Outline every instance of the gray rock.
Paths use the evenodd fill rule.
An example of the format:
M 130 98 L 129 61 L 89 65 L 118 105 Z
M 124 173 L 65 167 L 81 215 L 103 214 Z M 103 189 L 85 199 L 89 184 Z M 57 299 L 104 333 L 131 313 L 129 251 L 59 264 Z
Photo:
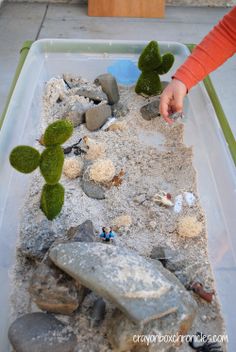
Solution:
M 63 118 L 72 122 L 74 127 L 76 127 L 81 124 L 84 123 L 85 123 L 85 115 L 86 111 L 94 106 L 93 102 L 84 102 L 82 103 L 78 101 L 75 103 L 64 113 Z
M 148 338 L 150 335 L 159 336 L 165 336 L 167 335 L 172 336 L 183 335 L 187 334 L 191 327 L 197 310 L 193 309 L 183 315 L 179 312 L 173 313 L 159 319 L 153 320 L 145 324 L 136 324 L 130 321 L 123 313 L 116 309 L 107 323 L 108 328 L 107 335 L 108 339 L 112 346 L 113 350 L 121 352 L 127 351 L 154 352 L 171 352 L 176 350 L 172 346 L 174 343 L 164 341 L 160 342 L 157 340 L 142 343 L 137 340 L 138 336 L 146 335 Z M 136 340 L 132 340 L 135 335 Z
M 10 327 L 8 332 L 8 336 L 11 343 L 16 352 L 74 352 L 77 342 L 76 336 L 62 323 L 51 314 L 40 313 L 40 312 L 27 314 L 15 320 Z
M 80 112 L 78 111 L 71 111 L 69 112 L 63 117 L 67 120 L 71 121 L 74 127 L 76 127 L 85 122 L 85 111 Z
M 75 227 L 72 227 L 68 230 L 67 235 L 70 241 L 77 242 L 94 242 L 96 237 L 95 236 L 95 232 L 93 224 L 91 220 L 86 220 L 86 221 L 79 225 Z
M 85 194 L 89 197 L 94 199 L 101 200 L 105 199 L 105 191 L 102 186 L 99 185 L 91 181 L 83 180 L 81 182 L 81 186 Z
M 186 266 L 186 262 L 185 259 L 181 258 L 179 251 L 176 251 L 166 247 L 156 246 L 157 247 L 153 247 L 150 257 L 152 259 L 156 259 L 160 261 L 166 269 L 170 270 L 172 272 L 180 271 L 181 270 Z
M 86 87 L 79 87 L 76 91 L 75 95 L 83 96 L 95 102 L 96 103 L 98 103 L 102 101 L 107 101 L 108 99 L 106 95 L 101 89 L 97 88 L 90 89 Z
M 151 250 L 150 258 L 152 259 L 156 259 L 160 261 L 163 265 L 164 266 L 165 266 L 167 261 L 168 257 L 166 257 L 166 252 L 164 247 L 153 247 L 152 252 Z
M 106 305 L 105 301 L 101 298 L 98 298 L 94 303 L 94 304 L 91 311 L 90 320 L 90 326 L 92 327 L 96 327 L 104 320 L 106 309 Z
M 95 131 L 102 127 L 110 116 L 111 116 L 111 107 L 105 104 L 101 104 L 86 111 L 86 127 L 91 131 Z
M 86 291 L 85 287 L 84 287 L 60 270 L 48 260 L 39 264 L 31 278 L 29 287 L 29 291 L 33 300 L 39 308 L 45 311 L 60 314 L 70 315 L 74 311 L 78 308 L 79 304 L 83 301 Z
M 81 84 L 80 79 L 79 79 L 73 75 L 69 74 L 63 74 L 63 79 L 67 87 L 67 88 L 71 89 L 77 87 Z
M 184 315 L 195 308 L 195 303 L 190 294 L 178 280 L 175 276 L 165 269 L 159 261 L 155 260 L 147 259 L 128 249 L 114 246 L 105 246 L 99 243 L 69 243 L 67 244 L 60 244 L 52 248 L 49 255 L 51 260 L 60 268 L 85 286 L 93 290 L 100 296 L 111 301 L 131 320 L 137 323 L 146 323 L 154 319 L 160 318 L 171 313 L 177 313 Z
M 113 105 L 111 105 L 112 112 L 112 116 L 116 117 L 117 118 L 126 116 L 129 112 L 129 111 L 128 107 L 120 102 L 117 103 Z
M 107 73 L 99 75 L 95 80 L 94 83 L 98 85 L 101 85 L 102 89 L 107 96 L 108 98 L 108 103 L 111 105 L 115 104 L 119 101 L 120 95 L 119 97 L 119 92 L 117 82 L 115 78 L 115 77 L 108 73 Z
M 140 111 L 142 116 L 145 120 L 150 120 L 158 116 L 160 116 L 159 111 L 159 109 L 160 99 L 157 99 L 141 107 Z
M 188 287 L 190 283 L 191 281 L 192 283 L 191 276 L 188 276 L 181 271 L 175 271 L 174 273 L 175 275 L 182 284 L 183 285 L 186 287 Z
M 28 258 L 35 260 L 40 261 L 44 258 L 45 254 L 51 246 L 56 239 L 58 238 L 57 234 L 46 226 L 44 222 L 33 225 L 26 231 L 21 238 L 21 242 L 20 245 L 19 250 L 22 254 Z

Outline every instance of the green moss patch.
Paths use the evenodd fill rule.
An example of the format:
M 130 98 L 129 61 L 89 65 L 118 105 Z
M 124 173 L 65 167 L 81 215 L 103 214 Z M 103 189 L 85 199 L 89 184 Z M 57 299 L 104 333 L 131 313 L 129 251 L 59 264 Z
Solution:
M 158 68 L 161 65 L 162 61 L 161 55 L 160 55 L 158 43 L 155 41 L 151 41 L 144 49 L 141 54 L 139 58 L 138 65 L 139 69 L 143 72 L 151 72 Z
M 173 65 L 174 61 L 174 57 L 172 53 L 165 53 L 162 57 L 162 63 L 156 70 L 157 73 L 160 74 L 164 74 L 168 72 L 171 68 Z
M 41 198 L 41 208 L 48 220 L 53 220 L 60 212 L 64 203 L 64 187 L 60 184 L 58 183 L 54 185 L 45 184 L 42 191 Z
M 70 138 L 73 132 L 73 126 L 71 122 L 67 120 L 59 120 L 49 125 L 45 131 L 43 139 L 44 141 L 44 145 L 46 146 L 50 146 L 63 144 L 66 140 Z
M 9 157 L 10 163 L 17 171 L 28 174 L 35 170 L 39 165 L 40 159 L 40 154 L 36 149 L 29 146 L 27 146 L 21 145 L 23 146 L 18 146 L 13 149 Z
M 149 96 L 160 94 L 162 90 L 162 87 L 159 76 L 156 72 L 143 72 L 140 76 L 137 83 L 135 88 L 135 92 L 138 94 L 141 94 Z
M 41 155 L 40 162 L 40 169 L 43 176 L 45 180 L 48 184 L 53 185 L 57 183 L 60 179 L 62 172 L 63 165 L 64 159 L 64 154 L 62 148 L 59 146 L 52 146 L 54 147 L 49 147 L 45 149 Z

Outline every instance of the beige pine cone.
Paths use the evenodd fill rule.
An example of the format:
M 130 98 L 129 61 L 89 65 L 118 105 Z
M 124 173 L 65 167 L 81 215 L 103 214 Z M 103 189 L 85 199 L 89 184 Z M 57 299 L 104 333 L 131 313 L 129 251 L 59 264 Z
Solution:
M 187 216 L 180 218 L 180 219 L 177 226 L 177 231 L 180 236 L 192 238 L 190 237 L 196 237 L 200 235 L 203 229 L 203 226 L 201 222 L 199 222 L 195 216 Z
M 83 163 L 82 160 L 74 158 L 67 158 L 69 159 L 65 159 L 63 167 L 63 174 L 69 178 L 72 179 L 74 179 L 80 176 L 82 172 L 83 167 Z
M 110 159 L 99 159 L 93 163 L 89 170 L 89 179 L 95 182 L 102 183 L 107 183 L 111 181 L 115 175 L 115 167 L 113 163 Z

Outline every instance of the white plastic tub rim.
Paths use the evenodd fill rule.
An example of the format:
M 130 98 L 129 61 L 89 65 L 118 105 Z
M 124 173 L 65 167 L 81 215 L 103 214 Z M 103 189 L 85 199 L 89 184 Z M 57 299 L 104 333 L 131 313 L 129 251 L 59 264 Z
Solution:
M 122 58 L 133 60 L 136 64 L 141 51 L 148 41 L 75 40 L 45 39 L 36 42 L 32 45 L 14 90 L 0 134 L 0 279 L 3 284 L 0 293 L 1 306 L 0 325 L 0 341 L 1 351 L 6 352 L 10 351 L 7 335 L 9 325 L 10 305 L 10 281 L 9 270 L 14 263 L 16 242 L 18 235 L 21 208 L 30 182 L 30 176 L 23 175 L 17 172 L 10 166 L 8 158 L 13 147 L 20 144 L 34 145 L 35 141 L 39 134 L 43 91 L 46 81 L 52 77 L 64 73 L 79 74 L 89 79 L 93 79 L 102 72 L 106 72 L 106 68 L 116 60 Z M 229 341 L 228 350 L 234 352 L 236 343 L 235 329 L 236 325 L 236 307 L 235 302 L 236 280 L 236 218 L 235 214 L 236 204 L 236 179 L 235 168 L 222 132 L 213 108 L 203 85 L 199 83 L 188 95 L 187 121 L 185 125 L 185 144 L 193 146 L 194 156 L 194 165 L 197 171 L 198 191 L 207 218 L 209 255 L 216 282 L 217 290 L 226 324 Z M 171 76 L 179 65 L 185 60 L 189 53 L 187 47 L 182 44 L 173 42 L 159 42 L 161 52 L 170 51 L 175 55 L 176 59 L 174 66 L 168 74 L 162 76 L 162 80 L 169 80 Z

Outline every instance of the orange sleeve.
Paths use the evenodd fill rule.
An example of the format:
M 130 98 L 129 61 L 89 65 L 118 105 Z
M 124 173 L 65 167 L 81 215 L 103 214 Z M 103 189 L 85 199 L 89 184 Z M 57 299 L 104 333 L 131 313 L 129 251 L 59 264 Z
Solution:
M 207 76 L 210 72 L 214 70 L 222 64 L 236 52 L 236 5 L 229 13 L 225 15 L 221 21 L 216 25 L 194 50 L 192 54 L 188 57 L 184 64 L 179 68 L 173 77 L 183 82 L 186 86 L 188 90 L 191 88 Z

